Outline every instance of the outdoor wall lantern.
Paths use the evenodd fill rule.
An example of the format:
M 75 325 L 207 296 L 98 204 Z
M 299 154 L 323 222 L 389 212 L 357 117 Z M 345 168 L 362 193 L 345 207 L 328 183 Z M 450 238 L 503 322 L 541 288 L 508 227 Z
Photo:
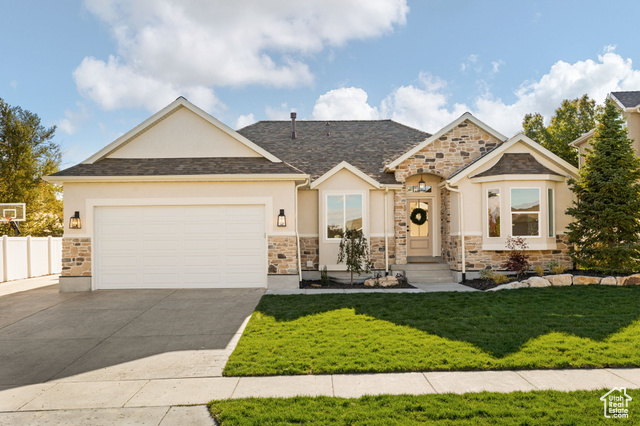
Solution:
M 79 211 L 75 211 L 75 215 L 70 218 L 69 227 L 71 229 L 80 229 L 82 228 L 82 224 Z
M 280 209 L 279 216 L 278 214 L 277 226 L 280 227 L 286 227 L 286 217 L 284 211 L 284 209 Z
M 419 182 L 419 192 L 426 192 L 427 190 L 426 182 L 423 179 L 421 173 L 421 179 Z

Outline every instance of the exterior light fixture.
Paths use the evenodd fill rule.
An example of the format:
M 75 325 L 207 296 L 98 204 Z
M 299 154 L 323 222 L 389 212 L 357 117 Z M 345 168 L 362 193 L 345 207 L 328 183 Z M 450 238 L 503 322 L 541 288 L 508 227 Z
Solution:
M 426 192 L 427 190 L 426 182 L 423 179 L 421 173 L 421 179 L 419 182 L 419 192 Z
M 82 228 L 82 224 L 79 211 L 75 211 L 75 215 L 70 218 L 69 227 L 71 229 L 80 229 Z
M 277 220 L 277 226 L 280 227 L 286 227 L 286 217 L 284 211 L 284 209 L 280 209 L 280 211 Z

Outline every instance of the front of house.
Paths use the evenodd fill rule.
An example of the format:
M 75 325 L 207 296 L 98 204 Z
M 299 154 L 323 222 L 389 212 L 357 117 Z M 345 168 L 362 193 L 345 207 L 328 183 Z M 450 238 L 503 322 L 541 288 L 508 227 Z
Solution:
M 369 241 L 374 269 L 382 274 L 406 270 L 414 263 L 433 263 L 445 267 L 453 280 L 488 267 L 499 270 L 506 257 L 505 246 L 507 236 L 525 236 L 533 265 L 543 265 L 552 260 L 570 266 L 564 231 L 571 218 L 564 214 L 573 197 L 565 182 L 578 174 L 575 168 L 521 134 L 509 139 L 467 113 L 433 135 L 390 121 L 262 121 L 235 132 L 183 98 L 177 100 L 82 163 L 47 178 L 64 186 L 65 218 L 80 216 L 80 228 L 65 228 L 61 291 L 84 291 L 100 289 L 246 287 L 297 288 L 300 278 L 315 277 L 325 265 L 330 274 L 346 270 L 337 260 L 340 235 L 347 228 L 361 229 Z

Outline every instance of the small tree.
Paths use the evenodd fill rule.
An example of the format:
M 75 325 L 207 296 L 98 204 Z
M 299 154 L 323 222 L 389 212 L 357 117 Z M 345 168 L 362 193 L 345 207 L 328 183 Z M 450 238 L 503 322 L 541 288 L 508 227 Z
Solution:
M 509 256 L 503 267 L 507 270 L 515 272 L 518 279 L 523 274 L 530 269 L 529 257 L 526 255 L 525 250 L 529 248 L 524 238 L 508 236 L 506 242 L 506 246 L 510 251 Z
M 576 197 L 567 213 L 576 219 L 568 226 L 569 242 L 573 244 L 571 255 L 576 264 L 583 268 L 607 272 L 616 272 L 637 271 L 640 264 L 640 183 L 640 159 L 636 156 L 619 111 L 611 98 L 605 104 L 604 111 L 599 117 L 599 123 L 590 142 L 592 148 L 587 150 L 584 166 L 579 170 L 579 179 L 568 182 Z
M 339 246 L 338 263 L 345 263 L 347 267 L 347 271 L 351 272 L 351 285 L 353 285 L 353 279 L 354 273 L 358 275 L 364 272 L 368 273 L 371 271 L 368 244 L 367 240 L 364 236 L 362 230 L 350 229 L 344 232 L 344 233 Z

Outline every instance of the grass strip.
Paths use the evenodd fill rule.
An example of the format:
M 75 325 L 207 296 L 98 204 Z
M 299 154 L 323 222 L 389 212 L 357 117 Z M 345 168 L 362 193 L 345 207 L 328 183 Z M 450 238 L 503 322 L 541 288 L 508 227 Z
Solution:
M 603 402 L 599 399 L 608 389 L 594 391 L 575 391 L 571 392 L 549 391 L 516 392 L 512 393 L 492 393 L 488 392 L 463 394 L 397 395 L 366 396 L 356 399 L 325 397 L 261 398 L 212 401 L 209 406 L 211 413 L 222 426 L 243 425 L 411 425 L 427 424 L 450 425 L 581 425 L 624 424 L 639 424 L 640 390 L 628 390 L 627 394 L 634 399 L 628 403 L 629 417 L 625 419 L 604 418 Z
M 456 293 L 319 295 L 265 296 L 258 305 L 224 371 L 225 375 L 270 375 L 472 370 L 621 367 L 640 366 L 640 287 L 573 286 L 563 287 L 535 288 L 483 293 Z

